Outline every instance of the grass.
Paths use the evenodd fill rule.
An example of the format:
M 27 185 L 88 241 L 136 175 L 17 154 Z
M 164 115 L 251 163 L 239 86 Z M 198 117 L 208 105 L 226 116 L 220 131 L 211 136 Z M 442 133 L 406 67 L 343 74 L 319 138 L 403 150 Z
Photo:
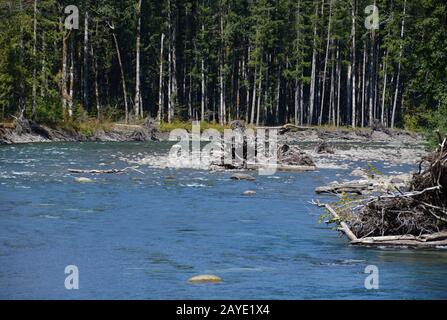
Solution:
M 165 122 L 161 123 L 159 128 L 161 132 L 171 132 L 172 130 L 179 129 L 184 129 L 191 133 L 192 129 L 192 122 L 188 122 L 180 121 L 177 120 L 170 123 Z M 200 128 L 201 132 L 208 129 L 214 129 L 222 133 L 223 133 L 225 129 L 230 129 L 230 125 L 221 125 L 217 123 L 200 122 Z

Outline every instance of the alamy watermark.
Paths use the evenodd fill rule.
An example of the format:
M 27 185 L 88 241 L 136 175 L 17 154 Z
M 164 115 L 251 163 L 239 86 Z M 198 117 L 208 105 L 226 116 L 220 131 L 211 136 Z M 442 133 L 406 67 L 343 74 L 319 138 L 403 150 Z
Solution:
M 365 278 L 364 285 L 367 290 L 378 290 L 380 285 L 379 280 L 379 269 L 377 266 L 373 265 L 369 265 L 365 268 L 364 273 L 369 275 Z
M 365 28 L 369 30 L 378 30 L 379 28 L 379 21 L 380 23 L 379 14 L 379 8 L 375 5 L 369 5 L 364 9 L 365 14 L 369 14 L 368 15 L 365 19 Z
M 69 290 L 78 290 L 79 288 L 79 270 L 77 266 L 75 265 L 69 265 L 65 267 L 65 273 L 67 276 L 64 283 L 66 289 Z
M 225 167 L 253 169 L 257 169 L 260 175 L 272 175 L 276 173 L 277 169 L 277 162 L 278 142 L 276 129 L 264 129 L 258 128 L 256 132 L 252 129 L 225 129 L 223 135 L 218 131 L 214 129 L 208 129 L 201 133 L 200 122 L 193 122 L 191 133 L 184 129 L 176 129 L 170 132 L 169 141 L 179 141 L 170 149 L 168 160 L 171 165 L 185 167 L 209 167 L 214 165 Z M 202 142 L 208 142 L 206 145 L 202 146 Z

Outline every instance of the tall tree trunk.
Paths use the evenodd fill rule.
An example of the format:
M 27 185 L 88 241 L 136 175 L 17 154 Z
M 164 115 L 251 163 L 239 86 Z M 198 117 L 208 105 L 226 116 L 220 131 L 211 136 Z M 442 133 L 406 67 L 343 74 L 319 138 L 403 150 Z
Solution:
M 70 55 L 70 77 L 69 75 L 70 81 L 69 93 L 68 110 L 68 114 L 70 118 L 71 118 L 73 114 L 74 94 L 74 80 L 75 82 L 74 73 L 74 52 L 75 48 L 74 35 L 72 32 L 71 36 Z
M 48 90 L 48 84 L 46 72 L 46 40 L 45 33 L 43 33 L 42 36 L 42 51 L 41 70 L 41 80 L 42 84 L 40 88 L 40 92 L 41 98 L 45 96 Z
M 84 27 L 84 51 L 83 72 L 83 103 L 84 109 L 88 111 L 89 109 L 89 98 L 88 67 L 88 58 L 89 52 L 88 48 L 89 36 L 89 24 L 88 26 L 89 12 L 87 11 L 85 12 Z
M 63 47 L 62 52 L 62 66 L 61 75 L 62 73 L 61 80 L 61 99 L 62 109 L 65 117 L 65 113 L 67 108 L 67 99 L 68 95 L 67 88 L 67 75 L 68 53 L 68 39 L 70 36 L 71 32 L 70 30 L 66 36 L 63 25 L 61 21 L 61 28 L 63 32 L 63 36 L 62 43 Z
M 370 61 L 370 72 L 369 76 L 370 80 L 369 83 L 370 87 L 369 98 L 369 126 L 372 127 L 374 123 L 374 104 L 375 74 L 375 32 L 374 28 L 371 32 L 371 40 Z
M 257 80 L 258 82 L 257 75 L 257 70 L 255 66 L 255 72 L 254 77 L 253 88 L 252 101 L 252 105 L 250 123 L 253 124 L 254 124 L 255 111 L 257 98 Z
M 128 102 L 127 97 L 128 97 L 127 93 L 127 89 L 124 71 L 122 61 L 121 55 L 118 42 L 117 37 L 114 31 L 114 26 L 110 25 L 109 25 L 112 30 L 112 35 L 114 40 L 116 52 L 117 52 L 117 56 L 120 69 L 123 94 L 125 110 L 125 124 L 129 123 L 129 113 Z
M 262 86 L 263 76 L 262 63 L 261 61 L 260 70 L 258 93 L 259 97 L 258 98 L 257 105 L 256 122 L 256 126 L 259 126 L 260 122 L 260 111 L 262 96 Z
M 401 70 L 401 66 L 403 51 L 403 46 L 401 43 L 400 48 L 399 59 L 397 75 L 396 82 L 394 98 L 392 115 L 391 124 L 391 128 L 394 129 L 396 116 L 397 104 L 399 92 L 400 84 Z M 402 41 L 404 37 L 405 25 L 406 4 L 406 0 L 404 0 L 403 16 L 402 21 L 400 37 Z
M 165 36 L 163 32 L 161 35 L 160 53 L 159 80 L 159 99 L 158 104 L 157 121 L 159 125 L 162 121 L 163 113 L 163 108 L 164 104 L 163 99 L 163 89 L 164 91 L 163 84 L 163 68 L 164 48 L 164 40 Z
M 352 68 L 351 70 L 352 74 L 351 78 L 352 84 L 351 88 L 352 92 L 352 97 L 351 101 L 352 105 L 352 127 L 355 128 L 357 123 L 356 118 L 356 103 L 357 105 L 356 96 L 356 18 L 357 0 L 352 0 Z
M 362 87 L 361 108 L 362 108 L 361 112 L 362 114 L 361 125 L 362 129 L 365 125 L 365 97 L 366 93 L 365 90 L 366 72 L 367 54 L 367 50 L 366 41 L 365 39 L 363 51 L 364 51 L 363 57 L 363 61 L 362 80 Z
M 277 77 L 277 83 L 276 94 L 275 101 L 276 99 L 275 117 L 275 124 L 278 125 L 279 123 L 280 104 L 281 83 L 281 69 L 279 66 Z
M 203 56 L 201 59 L 201 120 L 204 121 L 205 121 L 205 113 L 206 95 L 205 68 L 205 64 Z
M 19 86 L 19 117 L 22 118 L 24 117 L 26 111 L 25 102 L 25 96 L 24 98 L 25 91 L 23 75 L 21 73 L 20 77 Z M 20 66 L 23 67 L 24 55 L 24 43 L 23 26 L 24 25 L 20 24 L 19 39 L 19 58 Z M 19 3 L 19 11 L 23 13 L 23 5 L 22 0 L 20 0 Z
M 320 107 L 320 114 L 318 122 L 319 125 L 322 125 L 324 109 L 325 96 L 326 84 L 326 79 L 328 63 L 330 46 L 331 29 L 332 17 L 332 8 L 333 0 L 330 0 L 329 5 L 330 6 L 329 13 L 329 17 L 327 35 L 326 49 L 324 67 L 322 85 L 322 95 Z
M 330 89 L 330 100 L 329 107 L 330 105 L 329 112 L 329 122 L 332 122 L 332 125 L 335 126 L 335 108 L 334 104 L 335 94 L 335 68 L 333 64 L 332 63 L 331 70 Z M 332 61 L 334 61 L 334 52 L 332 49 Z
M 316 4 L 315 7 L 315 20 L 314 24 L 313 41 L 312 65 L 311 78 L 310 91 L 310 95 L 308 119 L 308 125 L 312 125 L 313 121 L 314 106 L 315 100 L 315 91 L 316 73 L 316 69 L 317 47 L 317 28 L 318 22 L 317 24 L 318 16 L 318 4 Z
M 173 102 L 172 91 L 172 55 L 171 44 L 169 44 L 168 61 L 168 111 L 168 123 L 171 123 L 172 119 L 172 106 Z
M 136 43 L 136 73 L 135 92 L 134 111 L 136 119 L 140 119 L 141 114 L 139 113 L 142 109 L 142 102 L 140 88 L 140 56 L 141 34 L 141 14 L 142 0 L 138 0 L 136 16 L 137 16 L 137 20 Z
M 98 75 L 98 66 L 97 59 L 94 54 L 94 51 L 93 44 L 91 44 L 91 52 L 90 52 L 92 57 L 94 70 L 94 82 L 95 98 L 97 115 L 97 119 L 100 121 L 103 119 L 101 107 L 100 102 L 99 92 Z
M 339 43 L 337 43 L 337 51 L 336 55 L 337 65 L 337 72 L 336 70 L 337 76 L 337 109 L 336 116 L 337 118 L 336 122 L 336 126 L 339 127 L 340 125 L 340 111 L 341 91 L 341 71 L 340 52 Z
M 32 89 L 32 118 L 34 119 L 36 116 L 37 100 L 36 102 L 37 90 L 37 78 L 36 80 L 37 74 L 37 0 L 34 0 L 34 7 L 33 28 L 33 77 L 32 82 L 33 80 Z
M 381 111 L 381 123 L 383 127 L 385 124 L 385 105 L 387 86 L 387 76 L 388 76 L 387 72 L 388 54 L 388 49 L 385 56 L 383 71 L 384 75 L 383 86 L 382 98 Z
M 219 121 L 221 125 L 226 124 L 226 116 L 225 93 L 224 75 L 225 55 L 225 50 L 224 46 L 225 44 L 224 33 L 224 29 L 223 12 L 221 12 L 220 17 L 220 22 L 221 44 L 221 50 L 219 62 L 219 78 L 220 86 L 219 84 L 220 90 L 220 108 Z
M 300 121 L 299 112 L 299 95 L 300 85 L 298 79 L 295 80 L 294 100 L 294 109 L 295 121 L 295 125 L 301 125 Z

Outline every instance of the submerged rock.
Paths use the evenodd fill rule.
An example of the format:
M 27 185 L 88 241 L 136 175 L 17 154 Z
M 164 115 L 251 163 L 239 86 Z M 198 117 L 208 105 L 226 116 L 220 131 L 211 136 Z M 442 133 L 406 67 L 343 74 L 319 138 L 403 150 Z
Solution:
M 253 196 L 257 194 L 257 192 L 252 190 L 248 190 L 242 193 L 244 194 L 242 195 L 247 196 Z
M 79 178 L 75 178 L 75 182 L 80 183 L 93 183 L 94 181 L 92 179 L 84 177 L 77 177 Z
M 251 181 L 255 181 L 256 179 L 256 178 L 248 174 L 238 173 L 236 173 L 232 175 L 230 179 L 234 180 L 238 180 L 238 181 L 242 180 Z
M 365 171 L 361 169 L 358 168 L 354 170 L 350 173 L 350 176 L 361 177 L 366 177 L 367 175 Z
M 199 276 L 195 276 L 189 279 L 188 282 L 193 284 L 208 283 L 218 283 L 223 281 L 222 278 L 219 277 L 215 275 L 197 275 Z

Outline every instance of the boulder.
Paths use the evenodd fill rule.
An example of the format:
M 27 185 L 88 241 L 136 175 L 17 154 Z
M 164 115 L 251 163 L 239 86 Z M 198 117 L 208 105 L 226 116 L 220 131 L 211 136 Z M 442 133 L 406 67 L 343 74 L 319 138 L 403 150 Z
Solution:
M 75 182 L 82 183 L 90 183 L 95 182 L 92 179 L 84 177 L 77 177 L 79 178 L 75 178 Z
M 193 284 L 208 283 L 219 283 L 223 281 L 222 278 L 219 277 L 215 275 L 197 275 L 199 276 L 190 277 L 192 278 L 188 279 L 188 282 Z
M 242 180 L 251 181 L 255 181 L 256 179 L 256 178 L 248 174 L 238 173 L 236 173 L 231 176 L 232 181 L 233 180 L 237 180 L 238 181 Z
M 257 194 L 256 191 L 250 190 L 248 190 L 244 192 L 243 195 L 246 196 L 255 196 Z
M 350 176 L 361 177 L 363 177 L 367 176 L 366 172 L 361 169 L 358 168 L 354 170 L 350 173 Z

